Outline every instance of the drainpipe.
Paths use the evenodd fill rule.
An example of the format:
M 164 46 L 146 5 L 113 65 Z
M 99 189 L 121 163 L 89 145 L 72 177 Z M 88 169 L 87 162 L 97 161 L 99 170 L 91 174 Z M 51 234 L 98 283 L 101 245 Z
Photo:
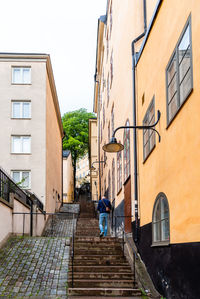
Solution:
M 139 41 L 141 38 L 145 36 L 147 30 L 146 9 L 146 0 L 143 0 L 143 4 L 144 24 L 144 32 L 135 39 L 132 42 L 132 69 L 133 89 L 133 126 L 137 126 L 137 122 L 136 115 L 137 115 L 136 108 L 136 93 L 135 74 L 136 62 L 135 43 Z M 135 128 L 133 131 L 133 135 L 134 155 L 134 182 L 135 202 L 135 225 L 134 242 L 138 242 L 139 225 L 138 212 L 138 175 L 137 171 L 138 167 L 137 156 L 137 131 Z

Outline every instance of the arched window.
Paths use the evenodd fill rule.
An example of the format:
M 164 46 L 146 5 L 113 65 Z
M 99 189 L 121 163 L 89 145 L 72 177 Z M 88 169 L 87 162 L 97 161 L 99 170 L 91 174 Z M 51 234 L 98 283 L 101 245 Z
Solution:
M 121 151 L 117 153 L 117 192 L 119 192 L 122 187 L 122 156 Z
M 152 229 L 153 235 L 153 244 L 161 244 L 161 245 L 165 244 L 169 244 L 169 207 L 167 198 L 165 194 L 163 193 L 159 193 L 157 197 L 154 205 L 153 214 L 152 225 L 153 225 Z
M 112 165 L 112 202 L 115 198 L 115 161 L 113 158 Z
M 130 174 L 130 129 L 125 129 L 124 132 L 124 181 L 126 181 Z M 127 120 L 125 126 L 130 126 L 129 120 Z

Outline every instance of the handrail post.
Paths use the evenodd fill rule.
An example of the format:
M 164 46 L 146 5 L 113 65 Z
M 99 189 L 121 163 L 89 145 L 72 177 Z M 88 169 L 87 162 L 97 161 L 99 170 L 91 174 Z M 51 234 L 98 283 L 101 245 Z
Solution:
M 73 278 L 74 275 L 73 270 L 74 256 L 74 212 L 73 215 L 73 224 L 72 222 L 73 226 L 72 224 L 73 231 L 72 229 L 72 289 L 74 286 L 74 276 Z
M 23 236 L 24 238 L 24 234 L 25 222 L 25 214 L 23 214 Z
M 116 237 L 116 216 L 114 216 L 115 218 L 115 239 Z

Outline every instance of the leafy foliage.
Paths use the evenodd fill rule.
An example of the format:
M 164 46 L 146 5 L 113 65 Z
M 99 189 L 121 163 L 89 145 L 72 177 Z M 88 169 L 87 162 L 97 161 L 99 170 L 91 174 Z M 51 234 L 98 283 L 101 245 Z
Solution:
M 87 110 L 83 108 L 81 108 L 81 109 L 70 112 L 65 113 L 62 118 L 64 131 L 65 133 L 65 137 L 63 141 L 63 149 L 67 149 L 71 151 L 72 157 L 73 165 L 75 168 L 76 161 L 80 158 L 84 156 L 88 151 L 88 136 L 89 132 L 88 127 L 88 122 L 89 118 L 92 118 L 96 116 L 92 113 L 87 112 Z

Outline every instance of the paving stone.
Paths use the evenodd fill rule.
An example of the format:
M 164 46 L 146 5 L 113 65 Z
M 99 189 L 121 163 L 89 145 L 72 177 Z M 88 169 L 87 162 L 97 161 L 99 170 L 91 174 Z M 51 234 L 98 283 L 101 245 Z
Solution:
M 76 224 L 76 220 L 68 219 L 63 213 L 62 218 L 55 217 L 53 230 L 54 231 L 47 229 L 43 237 L 14 237 L 8 242 L 7 246 L 0 250 L 0 298 L 7 298 L 8 296 L 19 299 L 20 298 L 46 298 L 66 298 L 67 271 L 69 260 L 69 246 L 65 246 L 69 243 L 69 239 L 65 238 L 72 236 L 72 225 Z M 53 233 L 53 237 L 51 237 L 52 231 Z M 64 285 L 64 289 L 60 287 Z

